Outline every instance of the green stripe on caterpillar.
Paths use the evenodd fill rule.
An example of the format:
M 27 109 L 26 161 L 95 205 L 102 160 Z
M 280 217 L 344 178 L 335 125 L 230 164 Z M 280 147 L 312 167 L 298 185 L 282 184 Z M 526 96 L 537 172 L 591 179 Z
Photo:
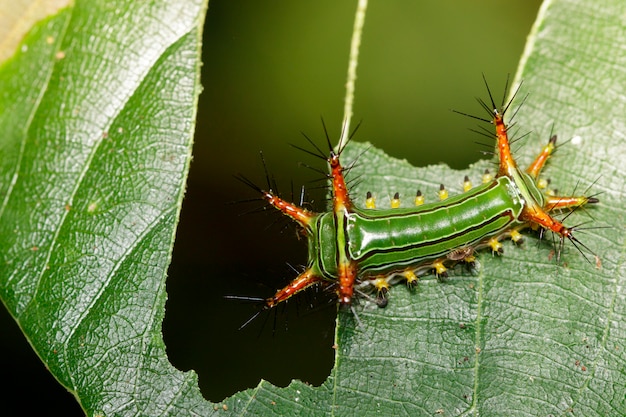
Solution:
M 497 107 L 487 85 L 490 102 L 479 101 L 489 115 L 489 119 L 471 116 L 492 124 L 495 128 L 496 150 L 499 161 L 497 174 L 484 173 L 482 185 L 475 187 L 465 177 L 463 194 L 449 197 L 446 189 L 441 185 L 439 202 L 425 203 L 419 190 L 415 198 L 415 207 L 399 208 L 399 194 L 393 196 L 390 209 L 377 209 L 374 196 L 368 192 L 364 200 L 364 208 L 357 207 L 349 194 L 345 176 L 346 170 L 340 160 L 342 148 L 334 152 L 327 133 L 329 153 L 325 153 L 310 139 L 305 136 L 316 151 L 305 151 L 328 161 L 332 195 L 332 206 L 329 212 L 315 213 L 282 199 L 272 191 L 268 180 L 268 189 L 264 190 L 242 176 L 237 177 L 258 192 L 267 203 L 300 225 L 308 241 L 308 261 L 305 270 L 286 286 L 264 301 L 264 310 L 273 308 L 298 293 L 316 284 L 335 285 L 339 303 L 345 306 L 350 306 L 356 293 L 374 288 L 378 293 L 377 304 L 384 307 L 387 303 L 386 294 L 391 283 L 399 279 L 413 286 L 420 276 L 432 273 L 445 278 L 448 268 L 461 262 L 474 265 L 476 251 L 487 248 L 496 253 L 502 253 L 501 239 L 510 238 L 516 242 L 521 241 L 520 230 L 529 227 L 550 231 L 559 236 L 561 244 L 567 239 L 580 251 L 592 252 L 575 237 L 575 227 L 568 227 L 550 214 L 557 209 L 575 209 L 584 205 L 598 202 L 597 198 L 586 196 L 554 196 L 543 191 L 545 184 L 539 181 L 539 175 L 546 162 L 555 149 L 556 136 L 552 136 L 533 162 L 526 170 L 519 169 L 511 152 L 507 125 L 503 119 L 511 103 Z M 561 251 L 559 247 L 557 261 Z

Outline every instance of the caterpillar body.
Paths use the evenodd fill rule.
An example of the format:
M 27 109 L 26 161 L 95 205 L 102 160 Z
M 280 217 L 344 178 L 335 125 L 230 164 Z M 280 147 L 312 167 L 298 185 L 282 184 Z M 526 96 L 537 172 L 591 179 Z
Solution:
M 560 238 L 561 246 L 566 239 L 581 251 L 588 248 L 575 237 L 575 227 L 567 227 L 550 213 L 555 210 L 578 207 L 598 202 L 597 198 L 586 196 L 558 196 L 545 192 L 539 174 L 556 147 L 556 136 L 552 136 L 526 171 L 519 168 L 512 154 L 504 116 L 511 102 L 497 108 L 487 85 L 490 102 L 479 101 L 489 113 L 489 119 L 471 116 L 492 123 L 495 129 L 496 151 L 499 161 L 497 175 L 483 175 L 483 184 L 473 188 L 466 177 L 463 194 L 449 197 L 442 184 L 439 202 L 425 203 L 419 190 L 415 199 L 415 207 L 399 209 L 399 195 L 393 197 L 390 209 L 377 209 L 373 195 L 368 191 L 363 208 L 357 207 L 350 197 L 345 177 L 346 170 L 340 160 L 341 150 L 334 152 L 327 135 L 330 151 L 326 155 L 308 138 L 319 154 L 329 165 L 329 177 L 332 193 L 332 210 L 318 214 L 280 198 L 268 186 L 268 190 L 262 189 L 243 176 L 238 178 L 257 191 L 268 204 L 299 224 L 308 241 L 308 260 L 305 270 L 283 288 L 262 302 L 264 311 L 273 308 L 298 293 L 316 284 L 335 285 L 339 304 L 349 307 L 356 293 L 373 288 L 378 292 L 376 303 L 383 308 L 387 303 L 386 295 L 391 283 L 403 279 L 410 285 L 415 284 L 420 276 L 434 273 L 439 277 L 446 277 L 448 268 L 461 262 L 474 265 L 476 250 L 488 248 L 495 253 L 502 253 L 501 239 L 509 238 L 516 242 L 522 241 L 520 230 L 529 227 L 553 232 Z

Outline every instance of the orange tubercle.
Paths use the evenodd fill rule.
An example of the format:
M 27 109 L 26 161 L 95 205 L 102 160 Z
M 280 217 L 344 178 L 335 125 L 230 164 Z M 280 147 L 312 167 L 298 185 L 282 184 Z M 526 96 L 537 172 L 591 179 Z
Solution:
M 266 299 L 265 308 L 268 309 L 275 307 L 275 306 L 301 291 L 323 280 L 321 277 L 314 275 L 311 269 L 307 269 L 286 286 L 275 293 L 273 297 Z
M 343 208 L 349 209 L 353 206 L 348 194 L 348 191 L 343 173 L 343 168 L 339 160 L 339 156 L 332 152 L 328 160 L 331 170 L 330 175 L 332 179 L 333 197 L 334 211 L 337 212 Z
M 557 136 L 553 135 L 550 139 L 547 145 L 544 146 L 541 152 L 529 167 L 526 171 L 531 177 L 536 179 L 550 156 L 556 148 L 555 144 L 556 142 Z
M 304 209 L 286 201 L 270 193 L 266 192 L 264 196 L 267 201 L 273 206 L 284 214 L 295 220 L 297 222 L 304 227 L 308 225 L 314 216 L 314 214 Z
M 516 167 L 516 163 L 511 153 L 506 124 L 505 124 L 502 116 L 496 111 L 494 111 L 494 122 L 496 130 L 497 145 L 499 154 L 499 168 L 498 175 L 501 176 L 505 175 L 511 177 Z
M 522 219 L 535 224 L 539 225 L 556 233 L 563 237 L 567 237 L 571 235 L 571 231 L 566 227 L 559 221 L 554 219 L 547 213 L 542 209 L 538 207 L 526 207 L 523 211 L 521 217 Z
M 566 196 L 550 196 L 546 198 L 545 208 L 550 211 L 556 209 L 576 207 L 591 203 L 597 203 L 599 199 L 582 196 L 574 196 L 570 197 Z
M 339 287 L 338 291 L 339 301 L 342 305 L 350 305 L 354 292 L 354 284 L 356 280 L 357 275 L 356 266 L 352 261 L 347 263 L 339 265 Z

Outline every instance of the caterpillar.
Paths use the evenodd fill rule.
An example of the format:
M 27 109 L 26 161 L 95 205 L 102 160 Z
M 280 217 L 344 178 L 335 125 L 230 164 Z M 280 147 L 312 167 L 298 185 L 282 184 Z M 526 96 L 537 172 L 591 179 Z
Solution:
M 579 208 L 587 204 L 597 203 L 598 199 L 591 196 L 560 196 L 544 192 L 545 184 L 539 180 L 540 172 L 556 148 L 557 135 L 553 135 L 525 171 L 519 168 L 511 152 L 511 146 L 504 117 L 515 96 L 507 103 L 496 106 L 489 87 L 485 81 L 490 102 L 478 100 L 490 118 L 467 115 L 489 123 L 495 128 L 496 152 L 498 156 L 498 170 L 495 176 L 486 171 L 481 185 L 474 187 L 466 176 L 464 184 L 465 193 L 450 198 L 443 184 L 440 189 L 440 201 L 425 204 L 423 195 L 418 191 L 415 198 L 415 207 L 399 208 L 399 194 L 394 195 L 389 209 L 376 209 L 375 199 L 369 191 L 365 197 L 364 208 L 357 207 L 350 196 L 345 176 L 348 169 L 341 164 L 341 149 L 334 151 L 327 132 L 326 137 L 330 151 L 326 154 L 309 137 L 304 136 L 316 151 L 303 150 L 328 161 L 332 202 L 331 211 L 316 213 L 283 199 L 274 192 L 268 180 L 268 189 L 261 188 L 240 174 L 239 179 L 259 193 L 268 204 L 298 224 L 308 243 L 308 262 L 303 272 L 269 298 L 263 300 L 262 310 L 272 309 L 305 289 L 318 284 L 335 285 L 338 301 L 341 306 L 351 306 L 356 293 L 363 293 L 368 289 L 377 291 L 376 303 L 381 307 L 387 306 L 387 293 L 392 283 L 402 279 L 410 286 L 418 282 L 418 277 L 433 273 L 439 278 L 447 277 L 448 269 L 460 263 L 474 265 L 476 251 L 486 248 L 497 254 L 503 253 L 501 240 L 508 238 L 518 243 L 522 240 L 521 229 L 530 228 L 553 232 L 560 240 L 557 262 L 565 240 L 571 242 L 584 256 L 583 249 L 592 253 L 575 235 L 576 227 L 567 227 L 551 214 L 554 210 Z

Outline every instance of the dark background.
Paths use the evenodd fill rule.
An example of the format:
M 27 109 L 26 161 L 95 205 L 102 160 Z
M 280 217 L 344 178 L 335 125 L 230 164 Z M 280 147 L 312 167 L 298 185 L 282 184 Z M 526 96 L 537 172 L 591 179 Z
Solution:
M 258 153 L 261 149 L 285 197 L 305 184 L 316 209 L 324 209 L 324 191 L 313 189 L 320 175 L 297 165 L 301 160 L 323 169 L 323 165 L 288 144 L 305 145 L 300 131 L 319 141 L 324 137 L 319 117 L 323 117 L 335 142 L 340 130 L 350 41 L 356 2 L 325 0 L 312 2 L 211 0 L 204 35 L 202 79 L 204 90 L 200 100 L 193 160 L 167 284 L 169 297 L 163 331 L 170 360 L 179 370 L 197 370 L 203 395 L 216 402 L 242 389 L 255 386 L 262 377 L 284 387 L 294 377 L 319 386 L 332 368 L 335 309 L 327 294 L 305 294 L 273 314 L 263 314 L 242 330 L 237 329 L 257 310 L 254 304 L 224 299 L 224 295 L 267 297 L 296 275 L 287 264 L 298 266 L 306 261 L 306 247 L 275 213 L 244 214 L 259 204 L 232 203 L 257 196 L 232 176 L 241 173 L 263 185 L 264 176 Z M 480 158 L 472 121 L 448 111 L 452 108 L 473 113 L 480 111 L 473 97 L 485 95 L 480 73 L 484 73 L 499 97 L 508 73 L 514 74 L 527 37 L 540 4 L 540 0 L 406 2 L 390 1 L 369 3 L 359 62 L 353 123 L 363 120 L 355 141 L 370 141 L 390 154 L 420 166 L 442 162 L 459 169 Z M 3 337 L 0 346 L 0 358 L 5 382 L 3 409 L 27 415 L 45 411 L 47 415 L 83 415 L 74 399 L 45 369 L 3 307 L 0 320 Z

